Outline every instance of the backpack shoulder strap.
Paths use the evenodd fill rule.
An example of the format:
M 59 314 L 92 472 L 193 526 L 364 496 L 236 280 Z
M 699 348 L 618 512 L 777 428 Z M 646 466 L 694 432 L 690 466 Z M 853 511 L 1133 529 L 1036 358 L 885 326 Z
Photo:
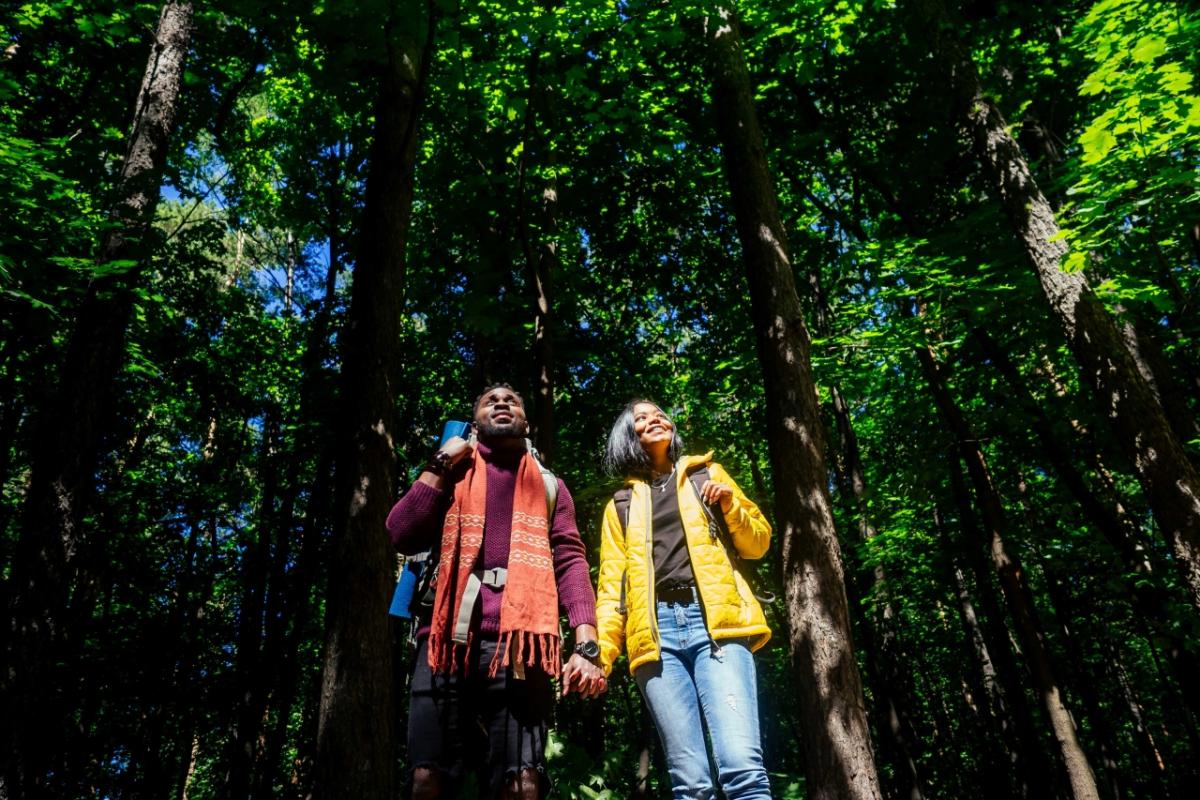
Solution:
M 539 461 L 538 465 L 544 485 L 547 501 L 547 510 L 548 520 L 552 521 L 556 507 L 558 491 L 558 480 L 556 475 Z
M 736 550 L 733 549 L 731 537 L 723 514 L 717 513 L 703 501 L 703 497 L 701 491 L 703 487 L 711 478 L 707 466 L 701 466 L 688 473 L 688 478 L 692 485 L 697 498 L 709 521 L 710 536 L 715 540 L 722 539 L 722 545 L 736 557 Z
M 620 522 L 623 536 L 628 528 L 629 511 L 632 495 L 632 487 L 628 486 L 624 486 L 613 494 L 613 499 L 618 518 Z
M 621 531 L 623 538 L 627 533 L 630 507 L 632 496 L 632 487 L 626 485 L 614 493 L 613 500 L 615 508 L 621 527 Z M 620 596 L 618 608 L 618 613 L 624 616 L 627 612 L 627 569 L 622 571 L 620 590 Z
M 544 484 L 547 501 L 547 515 L 548 523 L 552 522 L 556 507 L 558 491 L 558 478 L 543 462 L 540 454 L 529 439 L 525 439 L 527 451 L 531 454 L 539 469 Z
M 737 551 L 723 513 L 718 513 L 703 502 L 701 491 L 704 484 L 712 478 L 706 465 L 687 474 L 699 501 L 709 519 L 710 533 L 714 540 L 720 540 L 734 570 L 740 573 L 759 602 L 765 604 L 773 603 L 775 599 L 774 593 L 758 587 L 754 571 L 746 564 Z

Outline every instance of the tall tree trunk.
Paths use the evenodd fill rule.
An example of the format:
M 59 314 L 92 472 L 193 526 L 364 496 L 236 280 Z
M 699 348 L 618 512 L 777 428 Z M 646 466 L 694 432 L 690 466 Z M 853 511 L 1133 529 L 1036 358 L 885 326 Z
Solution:
M 1145 790 L 1146 795 L 1155 798 L 1167 798 L 1171 796 L 1168 788 L 1166 763 L 1149 729 L 1142 706 L 1124 668 L 1116 648 L 1108 642 L 1109 666 L 1117 678 L 1124 700 L 1134 724 L 1132 736 L 1142 756 L 1143 765 L 1141 779 L 1137 783 L 1144 785 L 1147 777 L 1150 785 Z
M 550 89 L 540 77 L 545 35 L 530 50 L 528 68 L 528 95 L 523 123 L 522 148 L 518 169 L 517 203 L 515 224 L 525 260 L 529 286 L 532 291 L 534 324 L 533 369 L 534 408 L 530 418 L 538 451 L 547 462 L 553 462 L 555 437 L 554 424 L 554 350 L 552 339 L 554 322 L 552 280 L 558 261 L 558 185 L 556 175 L 556 152 L 550 142 L 544 142 L 540 148 L 534 148 L 535 120 L 538 113 L 543 117 L 545 126 L 553 136 L 555 103 Z M 527 172 L 534 149 L 545 150 L 545 167 L 550 173 L 542 188 L 536 226 L 526 219 Z M 543 0 L 542 7 L 549 11 L 556 3 Z
M 313 616 L 312 595 L 319 571 L 321 533 L 328 529 L 335 444 L 326 431 L 335 429 L 334 421 L 315 413 L 317 392 L 323 379 L 322 365 L 328 356 L 331 320 L 336 297 L 337 277 L 342 271 L 340 218 L 341 201 L 339 180 L 343 172 L 340 152 L 332 158 L 333 176 L 330 180 L 327 235 L 329 252 L 324 297 L 306 337 L 297 414 L 303 433 L 297 433 L 296 450 L 291 454 L 292 470 L 290 481 L 293 492 L 302 482 L 300 464 L 306 461 L 304 453 L 317 452 L 299 537 L 300 547 L 294 568 L 284 577 L 281 562 L 278 569 L 281 595 L 281 640 L 271 682 L 275 722 L 266 736 L 261 768 L 255 776 L 253 795 L 257 800 L 271 800 L 282 782 L 281 761 L 300 680 L 301 645 L 312 633 L 309 628 Z M 290 512 L 280 518 L 280 537 L 291 536 L 296 524 Z
M 887 795 L 902 800 L 921 800 L 925 796 L 924 783 L 918 770 L 912 748 L 917 739 L 904 701 L 907 696 L 899 670 L 903 659 L 899 651 L 895 626 L 896 613 L 886 572 L 878 563 L 868 575 L 862 574 L 860 594 L 873 596 L 878 610 L 859 628 L 863 633 L 862 647 L 867 656 L 867 667 L 871 682 L 876 726 L 883 740 L 880 745 L 891 756 L 893 780 Z M 832 409 L 840 442 L 845 475 L 843 483 L 848 486 L 858 524 L 859 542 L 865 546 L 875 537 L 876 531 L 868 513 L 866 494 L 866 477 L 848 405 L 838 388 L 830 386 Z
M 13 623 L 0 702 L 7 711 L 3 780 L 10 798 L 42 793 L 46 770 L 69 775 L 72 765 L 55 764 L 62 743 L 64 718 L 72 699 L 64 694 L 71 682 L 52 664 L 72 664 L 72 586 L 86 584 L 88 544 L 81 528 L 113 399 L 113 386 L 123 361 L 126 329 L 132 313 L 136 283 L 146 253 L 180 94 L 184 64 L 192 34 L 192 3 L 171 1 L 163 7 L 136 102 L 126 153 L 117 180 L 117 200 L 111 213 L 115 225 L 101 241 L 97 261 L 111 270 L 93 278 L 78 312 L 54 393 L 38 415 L 32 448 L 33 464 L 8 601 Z
M 535 294 L 535 318 L 533 351 L 535 372 L 535 413 L 533 419 L 538 450 L 548 462 L 552 462 L 554 455 L 554 351 L 552 337 L 554 315 L 552 301 L 552 276 L 558 261 L 557 222 L 557 182 L 551 179 L 544 189 L 542 195 L 542 215 L 544 227 L 539 252 L 532 260 L 531 269 Z
M 389 46 L 389 58 L 379 75 L 374 134 L 364 207 L 361 238 L 344 338 L 342 382 L 346 448 L 337 462 L 334 526 L 326 614 L 326 625 L 314 793 L 320 799 L 392 800 L 394 789 L 394 708 L 390 629 L 386 612 L 392 587 L 394 560 L 384 523 L 395 492 L 394 412 L 400 349 L 399 333 L 405 275 L 405 251 L 411 215 L 419 112 L 433 31 L 432 3 L 424 12 L 427 30 L 415 30 L 420 15 L 405 16 L 404 23 L 413 26 Z
M 775 477 L 777 526 L 781 533 L 789 651 L 805 729 L 807 791 L 813 800 L 878 800 L 881 795 L 872 752 L 861 681 L 854 655 L 840 550 L 828 498 L 821 416 L 810 364 L 810 339 L 802 313 L 740 41 L 737 21 L 732 7 L 718 6 L 705 22 L 704 36 L 715 117 L 749 284 L 758 349 L 764 375 L 771 459 Z
M 1173 550 L 1185 582 L 1200 605 L 1200 477 L 1174 432 L 1163 409 L 1137 368 L 1114 321 L 1081 272 L 1064 272 L 1061 263 L 1068 250 L 1048 201 L 1042 193 L 995 103 L 984 93 L 975 64 L 958 37 L 957 30 L 941 0 L 909 0 L 916 12 L 916 25 L 928 36 L 933 52 L 949 79 L 962 120 L 971 133 L 979 156 L 1044 291 L 1052 313 L 1061 326 L 1080 368 L 1083 382 L 1091 386 L 1140 481 L 1160 529 Z
M 958 561 L 953 559 L 949 566 L 958 603 L 959 616 L 965 635 L 964 641 L 973 669 L 969 670 L 966 682 L 969 689 L 967 704 L 973 716 L 974 726 L 987 744 L 979 757 L 982 764 L 981 784 L 983 797 L 998 800 L 1011 797 L 1009 786 L 1009 766 L 1018 762 L 1017 752 L 1007 740 L 1005 727 L 1008 723 L 1007 714 L 1000 695 L 996 671 L 972 602 L 965 575 Z M 940 521 L 934 524 L 941 529 Z
M 1187 442 L 1200 436 L 1200 425 L 1189 409 L 1180 381 L 1167 362 L 1160 344 L 1155 336 L 1147 334 L 1147 326 L 1154 324 L 1144 319 L 1122 319 L 1119 324 L 1122 337 L 1137 369 L 1155 398 L 1160 404 L 1171 427 L 1179 441 Z M 1190 369 L 1189 359 L 1184 357 L 1180 372 Z M 1123 317 L 1127 311 L 1118 305 L 1114 310 Z M 1192 464 L 1197 464 L 1193 457 Z
M 1069 457 L 1070 447 L 1056 434 L 1043 406 L 1032 397 L 1008 355 L 987 331 L 977 328 L 972 333 L 984 355 L 1004 377 L 1010 389 L 1008 394 L 1021 409 L 1042 446 L 1042 454 L 1053 467 L 1062 484 L 1076 501 L 1086 517 L 1121 557 L 1127 578 L 1125 586 L 1135 609 L 1162 643 L 1171 669 L 1192 714 L 1200 714 L 1200 686 L 1189 677 L 1200 673 L 1200 662 L 1170 621 L 1178 616 L 1172 596 L 1153 577 L 1154 570 L 1149 551 L 1142 543 L 1136 523 L 1122 507 L 1110 497 L 1102 497 L 1089 488 L 1083 476 Z
M 264 620 L 271 574 L 271 535 L 276 526 L 274 507 L 279 498 L 281 460 L 278 453 L 280 426 L 278 409 L 270 409 L 266 415 L 258 475 L 263 485 L 251 540 L 242 553 L 242 592 L 239 605 L 234 684 L 237 700 L 233 714 L 234 725 L 227 747 L 227 767 L 222 796 L 244 800 L 248 795 L 258 748 L 260 730 L 270 688 L 267 679 L 271 663 L 264 640 Z
M 959 452 L 975 490 L 993 562 L 1007 606 L 1012 617 L 1028 664 L 1034 685 L 1054 737 L 1060 763 L 1064 770 L 1075 800 L 1099 800 L 1094 774 L 1077 735 L 1072 717 L 1066 706 L 1049 651 L 1046 647 L 1034 604 L 1019 559 L 1007 546 L 1004 537 L 1005 526 L 1002 503 L 993 483 L 987 461 L 978 440 L 951 396 L 942 365 L 938 363 L 930 347 L 917 347 L 917 355 L 940 413 L 957 440 Z
M 1021 670 L 1015 656 L 1012 641 L 1000 604 L 996 602 L 991 577 L 994 573 L 990 557 L 985 559 L 983 548 L 987 537 L 976 516 L 958 458 L 951 458 L 948 468 L 951 487 L 965 539 L 964 551 L 978 591 L 977 600 L 983 612 L 983 634 L 994 671 L 989 671 L 981 661 L 982 676 L 992 714 L 998 722 L 1017 796 L 1042 800 L 1056 796 L 1053 787 L 1045 779 L 1052 769 L 1051 760 L 1045 756 L 1026 694 L 1022 689 Z

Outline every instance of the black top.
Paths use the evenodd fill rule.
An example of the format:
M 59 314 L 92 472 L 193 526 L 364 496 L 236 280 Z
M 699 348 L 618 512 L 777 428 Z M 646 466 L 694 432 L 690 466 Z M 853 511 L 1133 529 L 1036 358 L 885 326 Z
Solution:
M 691 565 L 680 512 L 675 482 L 673 474 L 651 482 L 653 559 L 656 579 L 656 588 L 671 584 L 693 584 L 695 580 Z

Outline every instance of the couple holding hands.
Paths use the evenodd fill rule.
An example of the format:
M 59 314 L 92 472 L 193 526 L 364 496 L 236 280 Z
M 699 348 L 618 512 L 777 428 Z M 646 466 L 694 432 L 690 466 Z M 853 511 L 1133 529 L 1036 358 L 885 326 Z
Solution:
M 611 430 L 604 459 L 606 470 L 627 480 L 604 510 L 598 588 L 594 593 L 571 496 L 565 485 L 537 462 L 527 441 L 528 426 L 522 397 L 505 383 L 488 387 L 474 403 L 475 440 L 453 438 L 444 443 L 388 516 L 387 527 L 394 546 L 405 555 L 430 550 L 437 558 L 431 605 L 419 615 L 410 700 L 408 750 L 413 798 L 457 798 L 466 771 L 478 772 L 481 797 L 540 798 L 548 788 L 544 765 L 546 732 L 554 701 L 553 678 L 563 691 L 589 698 L 603 694 L 614 662 L 622 651 L 659 731 L 675 798 L 716 798 L 718 785 L 726 798 L 771 798 L 760 745 L 754 652 L 771 636 L 761 608 L 741 570 L 741 558 L 758 559 L 767 551 L 771 526 L 710 455 L 687 456 L 672 420 L 654 403 L 640 399 L 627 404 Z M 565 664 L 559 624 L 560 610 L 573 632 Z

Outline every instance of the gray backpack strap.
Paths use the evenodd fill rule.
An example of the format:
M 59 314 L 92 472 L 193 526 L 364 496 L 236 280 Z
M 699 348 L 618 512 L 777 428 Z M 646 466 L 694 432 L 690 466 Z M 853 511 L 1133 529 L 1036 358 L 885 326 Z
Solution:
M 469 628 L 475 605 L 483 585 L 499 588 L 505 587 L 507 575 L 507 568 L 494 568 L 493 569 L 474 571 L 469 575 L 454 628 L 453 639 L 456 643 L 465 644 L 469 641 Z
M 548 525 L 552 523 L 556 507 L 558 491 L 558 478 L 542 461 L 540 454 L 529 439 L 525 439 L 527 450 L 533 457 L 539 469 L 544 484 L 547 501 L 547 517 Z
M 631 486 L 625 486 L 613 494 L 614 505 L 621 525 L 622 537 L 626 535 L 627 531 L 632 493 Z M 627 568 L 621 575 L 620 598 L 618 608 L 618 612 L 624 616 L 627 612 L 627 599 L 626 594 Z

